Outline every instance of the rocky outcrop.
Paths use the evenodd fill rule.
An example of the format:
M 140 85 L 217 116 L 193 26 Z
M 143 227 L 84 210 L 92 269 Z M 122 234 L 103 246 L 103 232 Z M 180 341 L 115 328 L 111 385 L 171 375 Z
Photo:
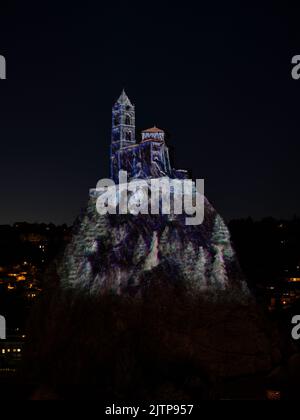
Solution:
M 227 290 L 235 288 L 247 293 L 247 287 L 242 275 L 233 249 L 231 245 L 229 232 L 224 222 L 205 198 L 205 216 L 203 224 L 196 226 L 185 226 L 185 215 L 98 215 L 96 208 L 96 198 L 92 196 L 85 211 L 75 225 L 73 237 L 58 268 L 58 272 L 61 278 L 62 287 L 78 288 L 95 294 L 109 292 L 120 294 L 141 292 L 143 275 L 158 266 L 171 268 L 176 274 L 175 282 L 183 283 L 187 288 L 196 292 Z

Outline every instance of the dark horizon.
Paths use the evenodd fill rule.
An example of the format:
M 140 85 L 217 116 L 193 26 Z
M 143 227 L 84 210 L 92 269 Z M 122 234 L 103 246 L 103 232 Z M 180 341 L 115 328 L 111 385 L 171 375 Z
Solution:
M 89 189 L 94 187 L 99 179 L 108 176 L 111 115 L 111 107 L 124 87 L 136 108 L 138 132 L 155 124 L 170 133 L 169 145 L 174 148 L 175 166 L 190 169 L 194 178 L 204 178 L 207 198 L 226 220 L 250 217 L 257 219 L 267 217 L 290 219 L 300 212 L 300 198 L 297 193 L 300 144 L 298 140 L 298 100 L 300 83 L 291 78 L 292 57 L 300 53 L 300 32 L 297 20 L 299 9 L 273 3 L 257 7 L 227 7 L 212 8 L 187 4 L 180 8 L 168 3 L 150 6 L 118 3 L 112 5 L 58 6 L 53 2 L 44 2 L 42 7 L 12 2 L 4 4 L 0 19 L 0 53 L 7 59 L 7 80 L 0 82 L 1 103 L 0 108 L 1 136 L 1 202 L 0 225 L 23 221 L 62 224 L 71 224 L 87 202 Z
M 59 223 L 55 223 L 52 221 L 36 221 L 18 220 L 14 222 L 10 223 L 1 223 L 0 228 L 8 226 L 8 227 L 12 228 L 18 225 L 40 226 L 45 225 L 47 226 L 52 225 L 55 227 L 59 227 L 66 226 L 67 228 L 71 228 L 78 218 L 84 212 L 86 207 L 84 205 L 78 212 L 74 219 L 69 223 L 65 222 Z M 251 222 L 255 223 L 261 223 L 265 222 L 272 221 L 280 223 L 291 223 L 296 221 L 300 221 L 300 215 L 295 214 L 289 218 L 276 218 L 272 216 L 264 216 L 260 218 L 254 218 L 250 216 L 243 217 L 230 219 L 224 219 L 228 225 L 233 222 L 253 221 Z

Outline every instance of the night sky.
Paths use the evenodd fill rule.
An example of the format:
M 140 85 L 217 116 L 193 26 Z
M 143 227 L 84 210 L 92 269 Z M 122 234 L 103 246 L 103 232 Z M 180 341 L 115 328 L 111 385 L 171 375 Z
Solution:
M 207 197 L 226 219 L 245 217 L 261 218 L 269 216 L 288 218 L 300 213 L 299 174 L 300 138 L 300 82 L 291 78 L 291 58 L 300 53 L 300 9 L 288 8 L 285 3 L 269 2 L 249 8 L 216 2 L 209 8 L 202 6 L 202 2 L 182 2 L 176 7 L 173 2 L 73 2 L 61 4 L 55 1 L 32 2 L 0 1 L 0 52 L 7 60 L 7 80 L 0 80 L 0 132 L 1 144 L 0 191 L 1 197 L 0 225 L 20 221 L 37 222 L 72 223 L 87 201 L 89 188 L 95 187 L 98 180 L 108 175 L 111 116 L 111 108 L 123 88 L 136 106 L 138 131 L 155 124 L 169 133 L 169 145 L 175 149 L 175 167 L 191 169 L 194 177 L 205 178 Z

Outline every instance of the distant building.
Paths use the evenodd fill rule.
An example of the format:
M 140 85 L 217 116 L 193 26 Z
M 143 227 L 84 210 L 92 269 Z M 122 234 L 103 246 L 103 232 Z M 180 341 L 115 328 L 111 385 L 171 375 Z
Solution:
M 300 300 L 300 278 L 296 277 L 287 277 L 284 281 L 273 285 L 266 288 L 266 293 L 269 299 L 269 310 L 271 311 L 284 309 L 288 309 L 298 301 Z
M 286 277 L 286 281 L 289 283 L 293 283 L 296 284 L 297 282 L 300 286 L 300 277 L 288 277 L 287 279 Z
M 6 340 L 0 342 L 0 378 L 9 375 L 14 374 L 18 368 L 22 359 L 22 355 L 24 347 L 26 336 L 19 331 L 13 335 L 9 335 Z

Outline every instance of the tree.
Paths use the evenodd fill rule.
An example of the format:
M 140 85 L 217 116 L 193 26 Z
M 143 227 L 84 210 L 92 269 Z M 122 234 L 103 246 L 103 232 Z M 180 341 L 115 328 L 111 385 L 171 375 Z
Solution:
M 206 250 L 201 246 L 199 249 L 198 258 L 197 256 L 195 267 L 195 271 L 193 279 L 193 286 L 195 290 L 203 290 L 207 289 L 207 268 L 208 254 Z
M 212 267 L 211 278 L 210 278 L 212 286 L 218 289 L 218 288 L 223 290 L 227 287 L 228 283 L 228 279 L 226 267 L 223 255 L 223 247 L 221 246 L 215 246 L 215 255 L 213 265 Z
M 80 281 L 81 287 L 86 288 L 88 288 L 90 285 L 93 278 L 92 271 L 92 267 L 90 262 L 88 261 L 84 261 L 82 264 L 80 272 Z
M 184 277 L 186 282 L 188 282 L 188 284 L 194 284 L 195 269 L 196 253 L 193 245 L 190 241 L 183 252 L 182 261 L 181 265 L 183 274 Z
M 215 221 L 212 236 L 212 242 L 213 246 L 219 246 L 223 247 L 223 254 L 227 260 L 232 260 L 235 254 L 233 249 L 231 243 L 230 233 L 225 223 L 222 218 L 218 215 L 217 215 L 215 219 Z
M 112 242 L 114 246 L 117 245 L 125 240 L 127 234 L 127 230 L 126 225 L 118 225 L 118 226 L 114 228 L 111 230 Z
M 228 229 L 225 223 L 222 218 L 218 215 L 217 215 L 215 219 L 213 231 L 212 236 L 212 243 L 215 245 L 227 245 L 230 240 L 230 234 Z
M 193 292 L 198 292 L 207 289 L 207 270 L 208 254 L 206 250 L 201 246 L 199 249 L 198 254 L 195 250 L 192 243 L 189 243 L 184 251 L 181 265 L 184 278 L 188 288 Z
M 153 234 L 153 236 L 150 251 L 149 255 L 148 255 L 146 260 L 144 269 L 147 271 L 152 269 L 159 265 L 159 260 L 158 255 L 159 251 L 158 246 L 158 236 L 156 230 Z
M 140 263 L 146 256 L 148 251 L 147 246 L 144 239 L 142 235 L 140 235 L 137 242 L 134 250 L 133 259 L 133 263 L 136 265 Z
M 161 236 L 159 243 L 159 250 L 163 257 L 172 259 L 173 260 L 178 260 L 180 256 L 178 255 L 182 253 L 182 246 L 180 238 L 177 230 L 173 229 L 171 233 L 169 226 L 166 226 Z
M 163 256 L 169 256 L 171 252 L 170 243 L 170 230 L 168 226 L 166 226 L 162 234 L 161 235 L 159 243 L 159 250 Z

